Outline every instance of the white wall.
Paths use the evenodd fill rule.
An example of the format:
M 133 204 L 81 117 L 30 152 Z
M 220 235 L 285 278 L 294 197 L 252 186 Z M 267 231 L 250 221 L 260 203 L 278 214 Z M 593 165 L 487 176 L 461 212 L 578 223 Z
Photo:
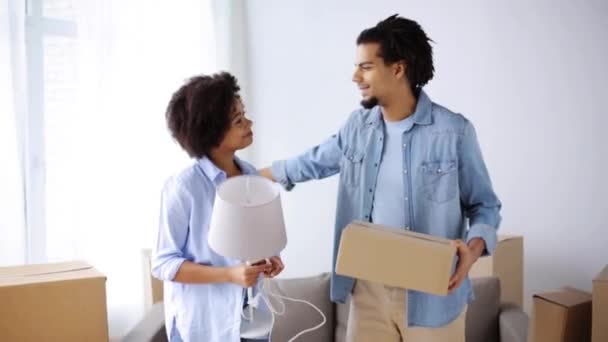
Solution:
M 501 232 L 525 235 L 525 293 L 528 310 L 530 295 L 542 289 L 568 285 L 590 290 L 592 278 L 608 260 L 608 232 L 605 225 L 608 220 L 608 186 L 604 174 L 608 166 L 608 144 L 602 133 L 608 123 L 606 110 L 608 91 L 608 2 L 598 0 L 575 4 L 568 1 L 513 1 L 506 3 L 477 1 L 460 2 L 379 0 L 375 1 L 266 1 L 248 1 L 251 102 L 247 105 L 254 118 L 256 138 L 250 154 L 254 163 L 262 167 L 273 160 L 293 156 L 334 133 L 358 104 L 359 95 L 351 81 L 356 37 L 360 31 L 395 13 L 417 20 L 435 42 L 436 77 L 426 89 L 433 100 L 467 116 L 474 123 L 497 192 L 504 204 Z M 299 185 L 293 192 L 282 194 L 290 242 L 283 256 L 287 267 L 283 276 L 301 276 L 329 270 L 337 183 L 335 178 Z

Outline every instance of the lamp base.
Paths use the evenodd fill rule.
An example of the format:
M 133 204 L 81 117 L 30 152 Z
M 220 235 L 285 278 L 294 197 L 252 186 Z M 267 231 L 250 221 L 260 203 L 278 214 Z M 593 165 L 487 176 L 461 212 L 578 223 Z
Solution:
M 270 312 L 266 310 L 253 309 L 253 315 L 250 320 L 242 319 L 241 322 L 241 338 L 254 339 L 258 339 L 267 338 L 271 332 L 272 326 L 272 316 Z M 242 310 L 249 310 L 249 307 L 246 307 Z

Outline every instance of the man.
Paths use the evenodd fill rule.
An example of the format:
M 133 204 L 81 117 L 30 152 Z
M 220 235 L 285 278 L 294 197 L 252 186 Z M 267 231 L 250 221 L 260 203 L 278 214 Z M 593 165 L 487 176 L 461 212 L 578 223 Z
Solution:
M 296 183 L 340 174 L 336 220 L 331 295 L 332 301 L 345 302 L 352 292 L 352 298 L 347 335 L 348 341 L 464 341 L 465 307 L 474 299 L 468 275 L 471 266 L 482 255 L 493 253 L 496 245 L 496 233 L 501 219 L 499 213 L 501 205 L 492 188 L 472 124 L 466 118 L 432 102 L 422 88 L 434 75 L 431 41 L 416 22 L 394 15 L 363 31 L 357 38 L 356 69 L 352 78 L 361 91 L 363 108 L 354 111 L 337 134 L 296 158 L 274 162 L 271 168 L 261 170 L 262 175 L 279 182 L 289 191 Z M 342 229 L 353 220 L 362 220 L 456 240 L 459 261 L 449 284 L 449 296 L 438 296 L 411 290 L 404 290 L 364 280 L 356 280 L 335 274 L 335 260 Z M 395 272 L 408 272 L 396 267 Z

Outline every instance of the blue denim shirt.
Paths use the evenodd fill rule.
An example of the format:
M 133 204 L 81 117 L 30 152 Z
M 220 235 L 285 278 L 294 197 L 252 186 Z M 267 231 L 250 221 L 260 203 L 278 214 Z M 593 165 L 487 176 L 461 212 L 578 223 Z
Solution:
M 413 117 L 414 125 L 403 133 L 404 152 L 403 159 L 405 194 L 410 199 L 408 207 L 412 231 L 452 239 L 462 239 L 468 242 L 475 237 L 485 240 L 486 249 L 483 254 L 491 254 L 496 247 L 497 231 L 501 218 L 499 214 L 501 203 L 493 191 L 489 175 L 483 159 L 473 126 L 466 118 L 432 102 L 425 92 L 421 91 Z M 287 190 L 291 190 L 295 183 L 324 178 L 339 173 L 339 182 L 332 268 L 331 300 L 344 303 L 353 289 L 355 279 L 335 274 L 335 262 L 342 230 L 353 220 L 370 221 L 378 171 L 383 150 L 384 124 L 381 108 L 377 106 L 371 109 L 359 109 L 353 112 L 339 132 L 319 145 L 292 159 L 273 162 L 272 174 Z M 474 298 L 468 277 L 451 295 L 439 296 L 408 289 L 407 317 L 409 326 L 440 327 L 452 322 Z
M 204 157 L 180 173 L 167 181 L 162 192 L 160 220 L 157 244 L 152 259 L 152 273 L 155 277 L 164 281 L 164 299 L 166 330 L 170 341 L 240 341 L 240 328 L 243 303 L 243 287 L 230 283 L 196 284 L 187 284 L 172 281 L 185 260 L 204 265 L 218 267 L 229 267 L 237 264 L 241 261 L 221 256 L 214 252 L 208 245 L 208 230 L 217 186 L 227 179 L 226 173 L 213 164 L 208 158 Z M 247 162 L 234 158 L 244 174 L 257 174 L 257 170 Z

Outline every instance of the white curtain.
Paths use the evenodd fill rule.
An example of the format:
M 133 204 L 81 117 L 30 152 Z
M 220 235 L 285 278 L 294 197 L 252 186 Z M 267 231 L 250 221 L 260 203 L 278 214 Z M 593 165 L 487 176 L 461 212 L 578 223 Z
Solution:
M 49 253 L 56 250 L 61 258 L 84 258 L 90 261 L 108 276 L 107 284 L 110 336 L 121 336 L 136 323 L 143 313 L 140 249 L 154 245 L 158 225 L 159 193 L 165 178 L 190 163 L 186 155 L 171 139 L 164 120 L 164 111 L 171 95 L 186 78 L 196 74 L 214 72 L 216 66 L 211 7 L 210 1 L 186 0 L 173 2 L 77 1 L 79 40 L 78 57 L 78 108 L 73 120 L 57 127 L 74 129 L 74 148 L 71 153 L 69 173 L 62 174 L 66 168 L 58 164 L 57 173 L 71 183 L 71 191 L 59 187 L 54 194 L 48 189 L 47 198 L 63 198 L 62 203 L 71 203 L 63 211 L 70 224 L 69 230 L 57 222 L 57 234 L 48 233 Z M 66 240 L 64 236 L 73 236 L 73 241 Z M 61 254 L 71 250 L 71 255 Z
M 154 246 L 157 232 L 160 190 L 165 179 L 192 162 L 167 133 L 164 111 L 172 93 L 190 76 L 224 70 L 234 72 L 242 83 L 243 95 L 247 97 L 246 48 L 246 26 L 243 0 L 184 0 L 164 2 L 108 0 L 51 1 L 32 1 L 41 5 L 43 15 L 71 21 L 76 25 L 76 36 L 43 36 L 41 51 L 24 49 L 24 0 L 0 0 L 1 9 L 0 122 L 0 149 L 2 160 L 0 171 L 0 262 L 17 264 L 28 261 L 26 247 L 42 244 L 44 252 L 39 254 L 42 261 L 87 260 L 106 275 L 110 337 L 121 337 L 143 316 L 143 288 L 140 250 Z M 28 104 L 36 101 L 25 88 L 28 73 L 27 53 L 42 53 L 43 75 L 32 75 L 43 81 L 44 94 L 39 104 L 44 117 L 40 137 L 44 156 L 40 166 L 43 191 L 30 193 L 25 190 L 32 167 L 23 161 L 29 159 L 27 130 L 33 124 L 25 120 Z M 32 218 L 43 221 L 43 232 L 25 228 L 25 201 L 42 202 L 43 213 Z M 24 199 L 24 193 L 33 198 Z
M 246 107 L 248 106 L 250 99 L 249 95 L 250 91 L 249 86 L 251 75 L 248 65 L 249 58 L 248 27 L 247 9 L 245 0 L 212 0 L 213 23 L 216 53 L 216 68 L 219 70 L 226 70 L 231 72 L 237 77 L 241 90 L 241 95 Z M 238 152 L 239 156 L 247 160 L 254 160 L 254 156 L 251 148 Z M 253 115 L 249 113 L 250 118 Z
M 184 0 L 169 2 L 122 1 L 117 0 L 35 1 L 45 18 L 66 19 L 75 24 L 76 34 L 72 36 L 43 35 L 39 47 L 26 47 L 27 30 L 24 0 L 0 0 L 0 192 L 0 264 L 18 264 L 34 261 L 86 260 L 106 274 L 110 337 L 121 337 L 143 316 L 143 288 L 140 250 L 154 246 L 158 224 L 159 197 L 161 186 L 166 178 L 191 162 L 170 137 L 164 119 L 164 111 L 171 94 L 185 79 L 196 74 L 227 70 L 233 72 L 239 79 L 246 102 L 248 81 L 245 6 L 244 0 Z M 27 86 L 28 77 L 43 83 L 41 99 Z M 41 58 L 41 72 L 26 59 L 32 56 Z M 42 157 L 33 156 L 32 150 L 43 153 Z M 32 122 L 34 117 L 43 117 L 42 122 Z M 44 114 L 36 116 L 37 108 Z
M 0 266 L 8 265 L 21 264 L 26 261 L 26 234 L 25 225 L 23 169 L 22 138 L 23 132 L 19 121 L 20 115 L 25 110 L 24 103 L 24 66 L 23 62 L 24 48 L 24 1 L 18 1 L 0 0 Z

